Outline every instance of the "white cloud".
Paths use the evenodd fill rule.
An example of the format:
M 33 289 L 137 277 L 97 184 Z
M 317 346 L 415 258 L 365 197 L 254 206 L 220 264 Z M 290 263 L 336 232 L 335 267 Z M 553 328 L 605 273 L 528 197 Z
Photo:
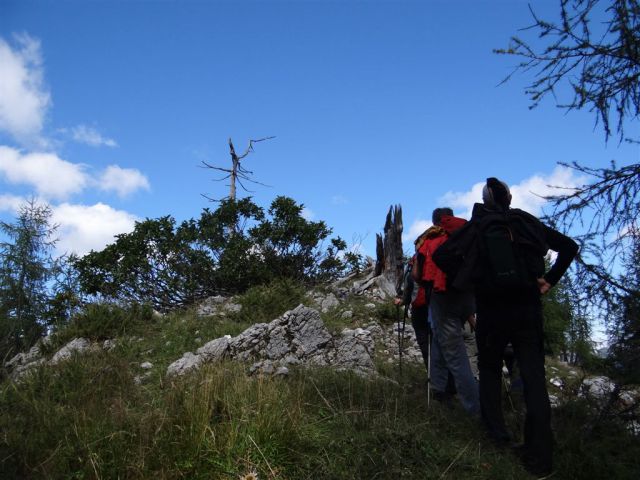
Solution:
M 100 251 L 107 245 L 114 242 L 114 236 L 118 234 L 132 232 L 137 217 L 125 211 L 115 209 L 102 203 L 89 206 L 64 203 L 53 207 L 52 223 L 59 225 L 58 232 L 59 240 L 56 247 L 60 253 L 69 253 L 73 252 L 81 256 L 92 250 Z
M 8 211 L 14 213 L 18 212 L 21 206 L 26 203 L 26 199 L 22 197 L 10 194 L 2 194 L 0 197 L 0 211 Z
M 310 221 L 314 219 L 315 217 L 315 212 L 313 212 L 310 208 L 306 207 L 305 206 L 302 210 L 301 215 L 305 220 Z
M 512 207 L 522 209 L 534 215 L 540 215 L 547 201 L 542 197 L 560 193 L 566 193 L 568 189 L 574 188 L 583 182 L 583 178 L 575 175 L 575 171 L 565 167 L 557 166 L 550 175 L 537 174 L 522 181 L 515 185 L 509 185 L 512 196 Z M 482 189 L 486 182 L 480 182 L 473 185 L 468 192 L 449 192 L 439 199 L 438 204 L 451 206 L 458 217 L 470 218 L 473 204 L 482 202 Z M 553 187 L 561 187 L 561 190 Z
M 105 146 L 113 148 L 118 146 L 114 139 L 103 137 L 95 128 L 84 125 L 79 125 L 72 128 L 70 133 L 75 141 L 95 147 Z
M 39 41 L 25 34 L 15 36 L 15 50 L 4 39 L 0 38 L 0 130 L 6 131 L 18 141 L 24 143 L 32 142 L 38 138 L 42 130 L 45 116 L 48 109 L 51 104 L 51 97 L 43 82 L 42 60 Z
M 411 225 L 408 232 L 404 233 L 403 238 L 403 242 L 408 242 L 413 243 L 417 237 L 429 228 L 433 223 L 429 220 L 416 219 Z
M 82 191 L 87 185 L 90 180 L 82 165 L 71 163 L 60 158 L 54 153 L 32 153 L 24 154 L 17 150 L 6 146 L 0 146 L 0 175 L 4 176 L 9 183 L 16 184 L 25 184 L 34 187 L 37 193 L 43 197 L 50 199 L 65 199 L 70 195 Z
M 98 179 L 98 184 L 101 189 L 107 191 L 115 191 L 120 197 L 124 197 L 139 189 L 150 190 L 150 185 L 148 179 L 139 171 L 135 169 L 130 169 L 122 168 L 116 165 L 111 165 L 106 169 Z

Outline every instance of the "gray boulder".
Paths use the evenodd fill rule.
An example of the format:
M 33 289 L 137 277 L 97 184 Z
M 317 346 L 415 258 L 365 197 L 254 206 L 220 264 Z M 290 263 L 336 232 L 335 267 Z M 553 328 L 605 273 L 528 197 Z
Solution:
M 334 339 L 324 325 L 317 310 L 300 305 L 267 324 L 263 323 L 254 325 L 235 337 L 226 336 L 213 340 L 197 350 L 196 354 L 189 352 L 168 367 L 167 375 L 181 375 L 200 366 L 204 362 L 216 361 L 225 357 L 242 361 L 255 361 L 249 371 L 253 373 L 286 375 L 288 365 L 333 365 L 342 369 L 349 369 L 362 373 L 374 373 L 375 369 L 372 357 L 375 345 L 371 332 L 363 329 L 346 330 L 338 337 Z
M 187 373 L 200 367 L 200 366 L 204 361 L 204 357 L 200 355 L 196 355 L 191 352 L 186 352 L 183 357 L 170 364 L 167 370 L 167 376 L 178 376 L 183 375 Z
M 89 340 L 85 338 L 75 338 L 64 346 L 54 354 L 52 358 L 49 362 L 50 365 L 55 365 L 62 361 L 67 359 L 71 357 L 74 353 L 81 353 L 86 351 L 90 348 L 91 344 Z

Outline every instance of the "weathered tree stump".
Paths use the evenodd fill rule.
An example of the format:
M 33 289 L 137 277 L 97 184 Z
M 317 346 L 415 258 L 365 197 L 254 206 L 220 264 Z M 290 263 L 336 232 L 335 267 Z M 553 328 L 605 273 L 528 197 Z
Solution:
M 379 234 L 376 235 L 376 257 L 375 276 L 382 275 L 390 284 L 395 286 L 401 280 L 403 273 L 403 259 L 402 236 L 403 227 L 402 216 L 402 209 L 400 205 L 391 206 L 387 215 L 384 228 L 384 238 Z

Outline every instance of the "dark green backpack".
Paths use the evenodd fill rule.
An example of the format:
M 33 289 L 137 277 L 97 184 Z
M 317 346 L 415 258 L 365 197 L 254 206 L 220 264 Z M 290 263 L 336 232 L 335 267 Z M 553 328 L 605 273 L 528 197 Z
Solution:
M 482 258 L 482 273 L 477 286 L 482 291 L 489 293 L 515 293 L 535 288 L 537 284 L 537 279 L 543 275 L 545 267 L 544 257 L 548 249 L 544 237 L 543 225 L 534 217 L 520 210 L 514 209 L 509 211 L 491 213 L 483 218 L 478 226 L 480 241 L 480 251 Z

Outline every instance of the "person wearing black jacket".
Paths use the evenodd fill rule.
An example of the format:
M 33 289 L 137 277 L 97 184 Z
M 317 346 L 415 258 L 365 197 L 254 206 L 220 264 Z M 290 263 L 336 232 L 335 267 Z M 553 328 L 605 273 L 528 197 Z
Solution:
M 496 442 L 506 446 L 512 442 L 505 425 L 501 404 L 501 381 L 503 352 L 508 342 L 512 343 L 523 381 L 526 416 L 524 431 L 524 445 L 519 449 L 524 467 L 534 475 L 548 475 L 552 470 L 553 439 L 550 422 L 551 412 L 545 377 L 543 341 L 543 321 L 541 297 L 555 285 L 566 271 L 578 251 L 578 246 L 572 239 L 545 225 L 533 216 L 521 210 L 510 208 L 511 196 L 508 186 L 495 178 L 489 178 L 483 190 L 483 203 L 474 205 L 471 220 L 433 253 L 433 260 L 459 288 L 473 286 L 476 294 L 478 361 L 480 384 L 481 415 L 490 437 Z M 533 265 L 529 272 L 530 281 L 526 285 L 510 286 L 496 279 L 494 261 L 497 253 L 490 251 L 485 233 L 489 225 L 499 222 L 506 226 L 512 241 L 523 245 L 529 258 L 527 265 Z M 544 256 L 549 248 L 558 254 L 553 266 L 544 273 Z

